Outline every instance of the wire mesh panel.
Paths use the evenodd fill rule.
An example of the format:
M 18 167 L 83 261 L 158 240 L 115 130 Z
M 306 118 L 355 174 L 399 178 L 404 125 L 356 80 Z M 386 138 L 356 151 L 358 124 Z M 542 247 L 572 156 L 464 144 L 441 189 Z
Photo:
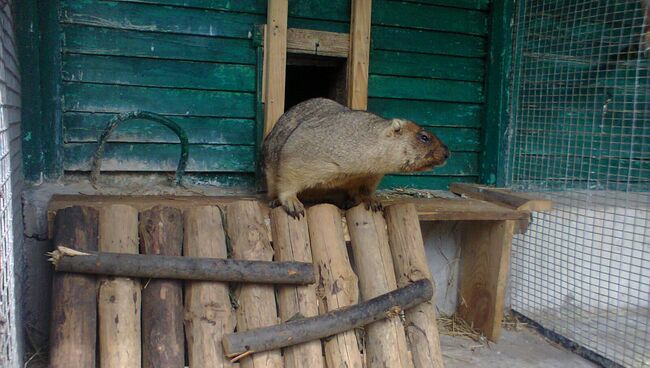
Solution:
M 15 51 L 10 7 L 7 2 L 0 0 L 0 367 L 17 367 L 20 363 L 20 356 L 17 325 L 16 291 L 14 253 L 22 233 L 22 223 L 20 219 L 20 185 L 21 181 L 20 168 L 20 88 L 17 73 L 17 62 L 14 57 Z
M 518 0 L 514 28 L 511 122 L 509 128 L 509 144 L 508 181 L 516 189 L 538 192 L 554 201 L 557 209 L 550 213 L 537 215 L 527 234 L 516 238 L 513 245 L 511 299 L 512 308 L 552 331 L 617 364 L 632 367 L 650 367 L 650 39 L 647 0 Z

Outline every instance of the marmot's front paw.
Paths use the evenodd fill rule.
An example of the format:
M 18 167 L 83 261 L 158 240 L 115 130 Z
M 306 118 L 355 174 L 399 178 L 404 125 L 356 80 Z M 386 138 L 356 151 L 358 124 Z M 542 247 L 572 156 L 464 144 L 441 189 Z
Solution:
M 380 212 L 383 208 L 383 207 L 380 201 L 375 198 L 369 198 L 364 200 L 363 201 L 364 205 L 367 210 L 371 210 L 375 212 Z
M 282 205 L 286 212 L 293 218 L 298 219 L 305 214 L 303 204 L 295 197 L 290 197 L 283 201 L 282 200 Z
M 282 205 L 282 204 L 279 199 L 275 199 L 269 202 L 269 208 L 273 209 L 278 207 Z

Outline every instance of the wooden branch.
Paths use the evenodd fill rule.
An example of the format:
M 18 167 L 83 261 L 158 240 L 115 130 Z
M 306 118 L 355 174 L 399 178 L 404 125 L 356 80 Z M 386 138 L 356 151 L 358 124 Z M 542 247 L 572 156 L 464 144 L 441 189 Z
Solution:
M 291 218 L 281 206 L 271 211 L 271 227 L 274 241 L 275 259 L 279 261 L 295 261 L 312 262 L 312 256 L 307 221 L 304 216 L 298 219 Z M 318 302 L 315 285 L 307 285 L 305 286 L 284 286 L 278 288 L 278 307 L 280 319 L 285 322 L 297 315 L 305 317 L 318 316 Z M 325 364 L 320 340 L 316 340 L 287 348 L 283 354 L 286 367 L 324 368 Z
M 356 275 L 353 271 L 349 260 L 343 230 L 340 210 L 335 206 L 328 204 L 321 204 L 308 208 L 307 217 L 314 264 L 318 271 L 317 294 L 319 298 L 319 313 L 323 315 L 336 309 L 356 304 L 358 300 L 358 280 Z M 350 330 L 334 336 L 324 341 L 325 358 L 328 367 L 337 367 L 360 368 L 364 365 L 359 349 L 358 341 L 355 332 Z
M 194 368 L 207 367 L 222 368 L 231 367 L 229 360 L 224 357 L 222 346 L 220 342 L 225 334 L 234 332 L 235 323 L 230 301 L 228 284 L 224 283 L 197 281 L 192 281 L 185 284 L 185 329 L 187 341 L 189 367 Z M 227 254 L 225 234 L 219 208 L 215 206 L 201 206 L 185 210 L 184 216 L 184 255 L 194 257 L 226 258 Z
M 345 307 L 319 316 L 295 320 L 282 324 L 240 332 L 228 335 L 223 340 L 224 350 L 228 356 L 233 356 L 247 352 L 261 352 L 294 345 L 331 336 L 387 318 L 392 318 L 402 309 L 408 309 L 430 299 L 434 293 L 431 282 L 425 278 L 405 287 L 352 306 Z
M 397 286 L 385 222 L 381 212 L 368 211 L 362 203 L 346 212 L 346 216 L 354 257 L 354 261 L 359 278 L 360 291 L 363 301 L 396 289 Z M 408 350 L 404 328 L 397 313 L 391 317 L 366 326 L 366 359 L 369 366 L 384 367 L 412 367 L 413 363 L 408 354 Z
M 413 204 L 397 204 L 386 208 L 385 212 L 392 257 L 394 263 L 398 286 L 403 287 L 417 280 L 424 279 L 433 280 L 427 261 L 422 234 L 416 208 Z M 415 368 L 444 368 L 437 325 L 435 307 L 431 299 L 415 307 L 405 311 L 406 321 L 406 332 Z
M 143 338 L 142 344 L 143 368 L 168 367 L 184 367 L 184 359 L 183 307 L 182 302 L 182 285 L 180 281 L 159 279 L 149 281 L 142 291 L 142 332 Z M 139 229 L 141 246 L 141 252 L 145 254 L 181 256 L 183 233 L 181 214 L 179 210 L 174 208 L 158 206 L 140 213 Z
M 51 253 L 52 259 L 56 271 L 130 277 L 208 281 L 236 282 L 286 284 L 307 284 L 314 283 L 315 279 L 313 267 L 310 263 L 296 262 L 249 261 L 228 259 L 131 254 L 100 252 L 71 252 L 68 248 L 60 247 Z
M 266 63 L 263 79 L 265 79 L 264 88 L 265 97 L 264 126 L 264 134 L 265 136 L 270 132 L 280 116 L 284 113 L 285 97 L 286 60 L 287 44 L 287 29 L 288 7 L 288 0 L 268 0 L 267 13 L 267 26 L 265 34 L 265 48 L 264 52 Z
M 452 183 L 449 190 L 457 194 L 466 196 L 470 198 L 491 202 L 509 208 L 522 211 L 541 212 L 551 211 L 553 208 L 553 202 L 549 200 L 538 198 L 522 193 L 513 192 L 509 190 L 487 187 L 474 184 L 460 183 Z
M 227 206 L 227 232 L 231 242 L 233 253 L 233 258 L 238 259 L 271 261 L 274 253 L 268 238 L 268 233 L 259 204 L 255 201 L 239 201 Z M 256 285 L 246 284 L 240 286 L 236 293 L 239 304 L 237 311 L 237 330 L 244 331 L 274 325 L 278 322 L 274 287 L 270 285 Z M 280 368 L 284 365 L 280 349 L 245 357 L 239 361 L 241 368 Z
M 99 326 L 99 342 L 100 366 L 104 368 L 115 367 L 130 367 L 137 368 L 141 366 L 141 288 L 140 281 L 122 277 L 116 278 L 110 278 L 100 279 L 98 310 Z M 112 205 L 101 209 L 99 216 L 99 248 L 102 251 L 138 254 L 138 212 L 134 207 L 123 205 Z
M 358 110 L 367 110 L 368 88 L 369 56 L 370 46 L 371 18 L 372 0 L 352 0 L 351 13 L 350 38 L 350 48 L 348 66 L 348 106 L 353 109 Z
M 52 287 L 53 292 L 52 303 L 52 314 L 50 336 L 50 368 L 64 368 L 76 366 L 83 367 L 95 367 L 96 355 L 96 331 L 97 315 L 96 282 L 95 277 L 86 275 L 60 274 L 55 274 Z M 75 206 L 60 210 L 55 217 L 55 227 L 54 244 L 59 246 L 64 244 L 72 248 L 84 251 L 97 249 L 98 227 L 98 214 L 96 210 L 85 207 Z

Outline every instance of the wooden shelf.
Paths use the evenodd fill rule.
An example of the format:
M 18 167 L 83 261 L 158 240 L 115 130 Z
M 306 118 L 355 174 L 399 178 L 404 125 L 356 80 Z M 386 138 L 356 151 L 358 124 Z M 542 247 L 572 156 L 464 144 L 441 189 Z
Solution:
M 416 206 L 421 221 L 466 221 L 489 220 L 513 220 L 524 219 L 528 217 L 528 212 L 509 209 L 489 202 L 458 197 L 457 199 L 441 198 L 420 199 L 412 198 L 398 198 L 381 201 L 386 206 L 396 203 L 412 203 Z M 102 195 L 54 195 L 49 204 L 48 211 L 52 216 L 57 210 L 75 205 L 82 205 L 97 208 L 112 204 L 123 204 L 132 206 L 140 211 L 145 210 L 157 205 L 169 206 L 183 209 L 201 205 L 218 205 L 230 203 L 237 200 L 246 199 L 259 200 L 266 208 L 266 199 L 261 195 L 238 196 L 124 196 Z

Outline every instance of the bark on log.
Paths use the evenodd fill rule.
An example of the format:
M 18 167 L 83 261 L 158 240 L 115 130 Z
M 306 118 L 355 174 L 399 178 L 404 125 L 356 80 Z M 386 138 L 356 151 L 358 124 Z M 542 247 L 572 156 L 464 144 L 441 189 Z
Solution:
M 130 277 L 186 280 L 283 284 L 308 284 L 316 282 L 312 263 L 296 262 L 284 262 L 250 261 L 226 259 L 135 254 L 84 252 L 69 252 L 64 248 L 60 248 L 52 252 L 52 258 L 56 271 Z
M 398 286 L 403 287 L 421 279 L 431 280 L 433 285 L 432 277 L 427 262 L 420 225 L 416 208 L 413 204 L 397 204 L 386 207 L 385 213 L 391 249 Z M 415 307 L 405 311 L 406 321 L 406 331 L 415 368 L 444 368 L 437 325 L 435 307 L 433 301 L 429 300 Z
M 295 219 L 290 217 L 283 208 L 279 207 L 271 211 L 271 225 L 273 242 L 275 253 L 275 259 L 279 261 L 291 261 L 312 262 L 312 255 L 306 218 Z M 297 315 L 304 317 L 318 316 L 318 304 L 315 285 L 307 285 L 305 286 L 288 286 L 280 287 L 278 291 L 279 313 L 281 321 L 285 322 Z M 284 349 L 284 360 L 286 368 L 324 368 L 324 361 L 321 343 L 318 339 Z
M 113 368 L 130 367 L 137 368 L 141 366 L 141 290 L 140 281 L 122 277 L 118 278 L 109 277 L 100 279 L 98 312 L 99 324 L 99 340 L 100 368 Z M 134 207 L 123 205 L 110 205 L 100 210 L 99 217 L 99 251 L 138 254 L 138 212 Z
M 340 212 L 337 207 L 327 204 L 321 204 L 309 208 L 307 212 L 307 218 L 314 262 L 318 274 L 317 289 L 317 295 L 320 300 L 318 312 L 322 315 L 336 309 L 356 304 L 358 300 L 358 279 L 351 267 L 344 238 Z M 356 335 L 353 330 L 349 329 L 332 337 L 324 341 L 325 357 L 328 368 L 343 366 L 350 368 L 361 368 L 363 364 Z
M 258 201 L 237 201 L 227 206 L 227 232 L 231 242 L 233 258 L 238 259 L 271 261 L 273 257 L 273 251 L 268 236 L 268 232 L 263 219 Z M 241 285 L 236 294 L 239 304 L 237 311 L 237 327 L 240 332 L 266 326 L 274 325 L 278 322 L 274 288 L 270 285 Z M 246 356 L 240 362 L 241 368 L 280 368 L 284 366 L 280 349 Z
M 184 367 L 184 350 L 182 289 L 180 281 L 155 279 L 148 281 L 142 290 L 142 301 L 143 367 L 147 368 L 170 367 Z M 140 221 L 139 226 L 141 253 L 153 255 L 164 255 L 181 256 L 183 233 L 181 214 L 179 210 L 174 208 L 158 206 L 140 213 Z
M 387 318 L 394 318 L 398 310 L 410 308 L 431 298 L 433 290 L 431 282 L 425 278 L 407 286 L 358 304 L 331 311 L 326 314 L 313 317 L 295 320 L 282 324 L 235 333 L 226 336 L 223 341 L 225 353 L 230 356 L 244 353 L 248 351 L 258 352 L 290 346 L 334 335 Z M 340 360 L 334 367 L 346 366 Z
M 185 284 L 185 327 L 190 368 L 200 368 L 207 367 L 222 368 L 231 367 L 229 360 L 224 355 L 221 342 L 225 334 L 234 332 L 234 316 L 231 309 L 228 284 L 222 283 L 199 281 L 192 281 Z M 184 255 L 190 257 L 227 258 L 226 240 L 222 222 L 220 209 L 215 206 L 202 206 L 186 210 L 184 214 Z
M 52 317 L 50 336 L 50 368 L 66 368 L 75 366 L 86 367 L 95 367 L 96 361 L 96 338 L 97 308 L 96 281 L 95 276 L 70 274 L 55 274 L 53 282 Z M 83 251 L 90 250 L 97 250 L 98 230 L 98 215 L 96 210 L 86 207 L 75 206 L 59 210 L 55 218 L 55 231 L 54 242 L 55 246 L 65 246 Z
M 386 228 L 386 224 L 381 212 L 368 211 L 362 203 L 346 212 L 346 216 L 356 269 L 359 277 L 360 292 L 363 300 L 367 300 L 394 290 L 397 286 Z M 368 368 L 379 367 L 411 368 L 414 364 L 409 356 L 404 329 L 398 314 L 370 325 L 366 329 L 366 359 Z

